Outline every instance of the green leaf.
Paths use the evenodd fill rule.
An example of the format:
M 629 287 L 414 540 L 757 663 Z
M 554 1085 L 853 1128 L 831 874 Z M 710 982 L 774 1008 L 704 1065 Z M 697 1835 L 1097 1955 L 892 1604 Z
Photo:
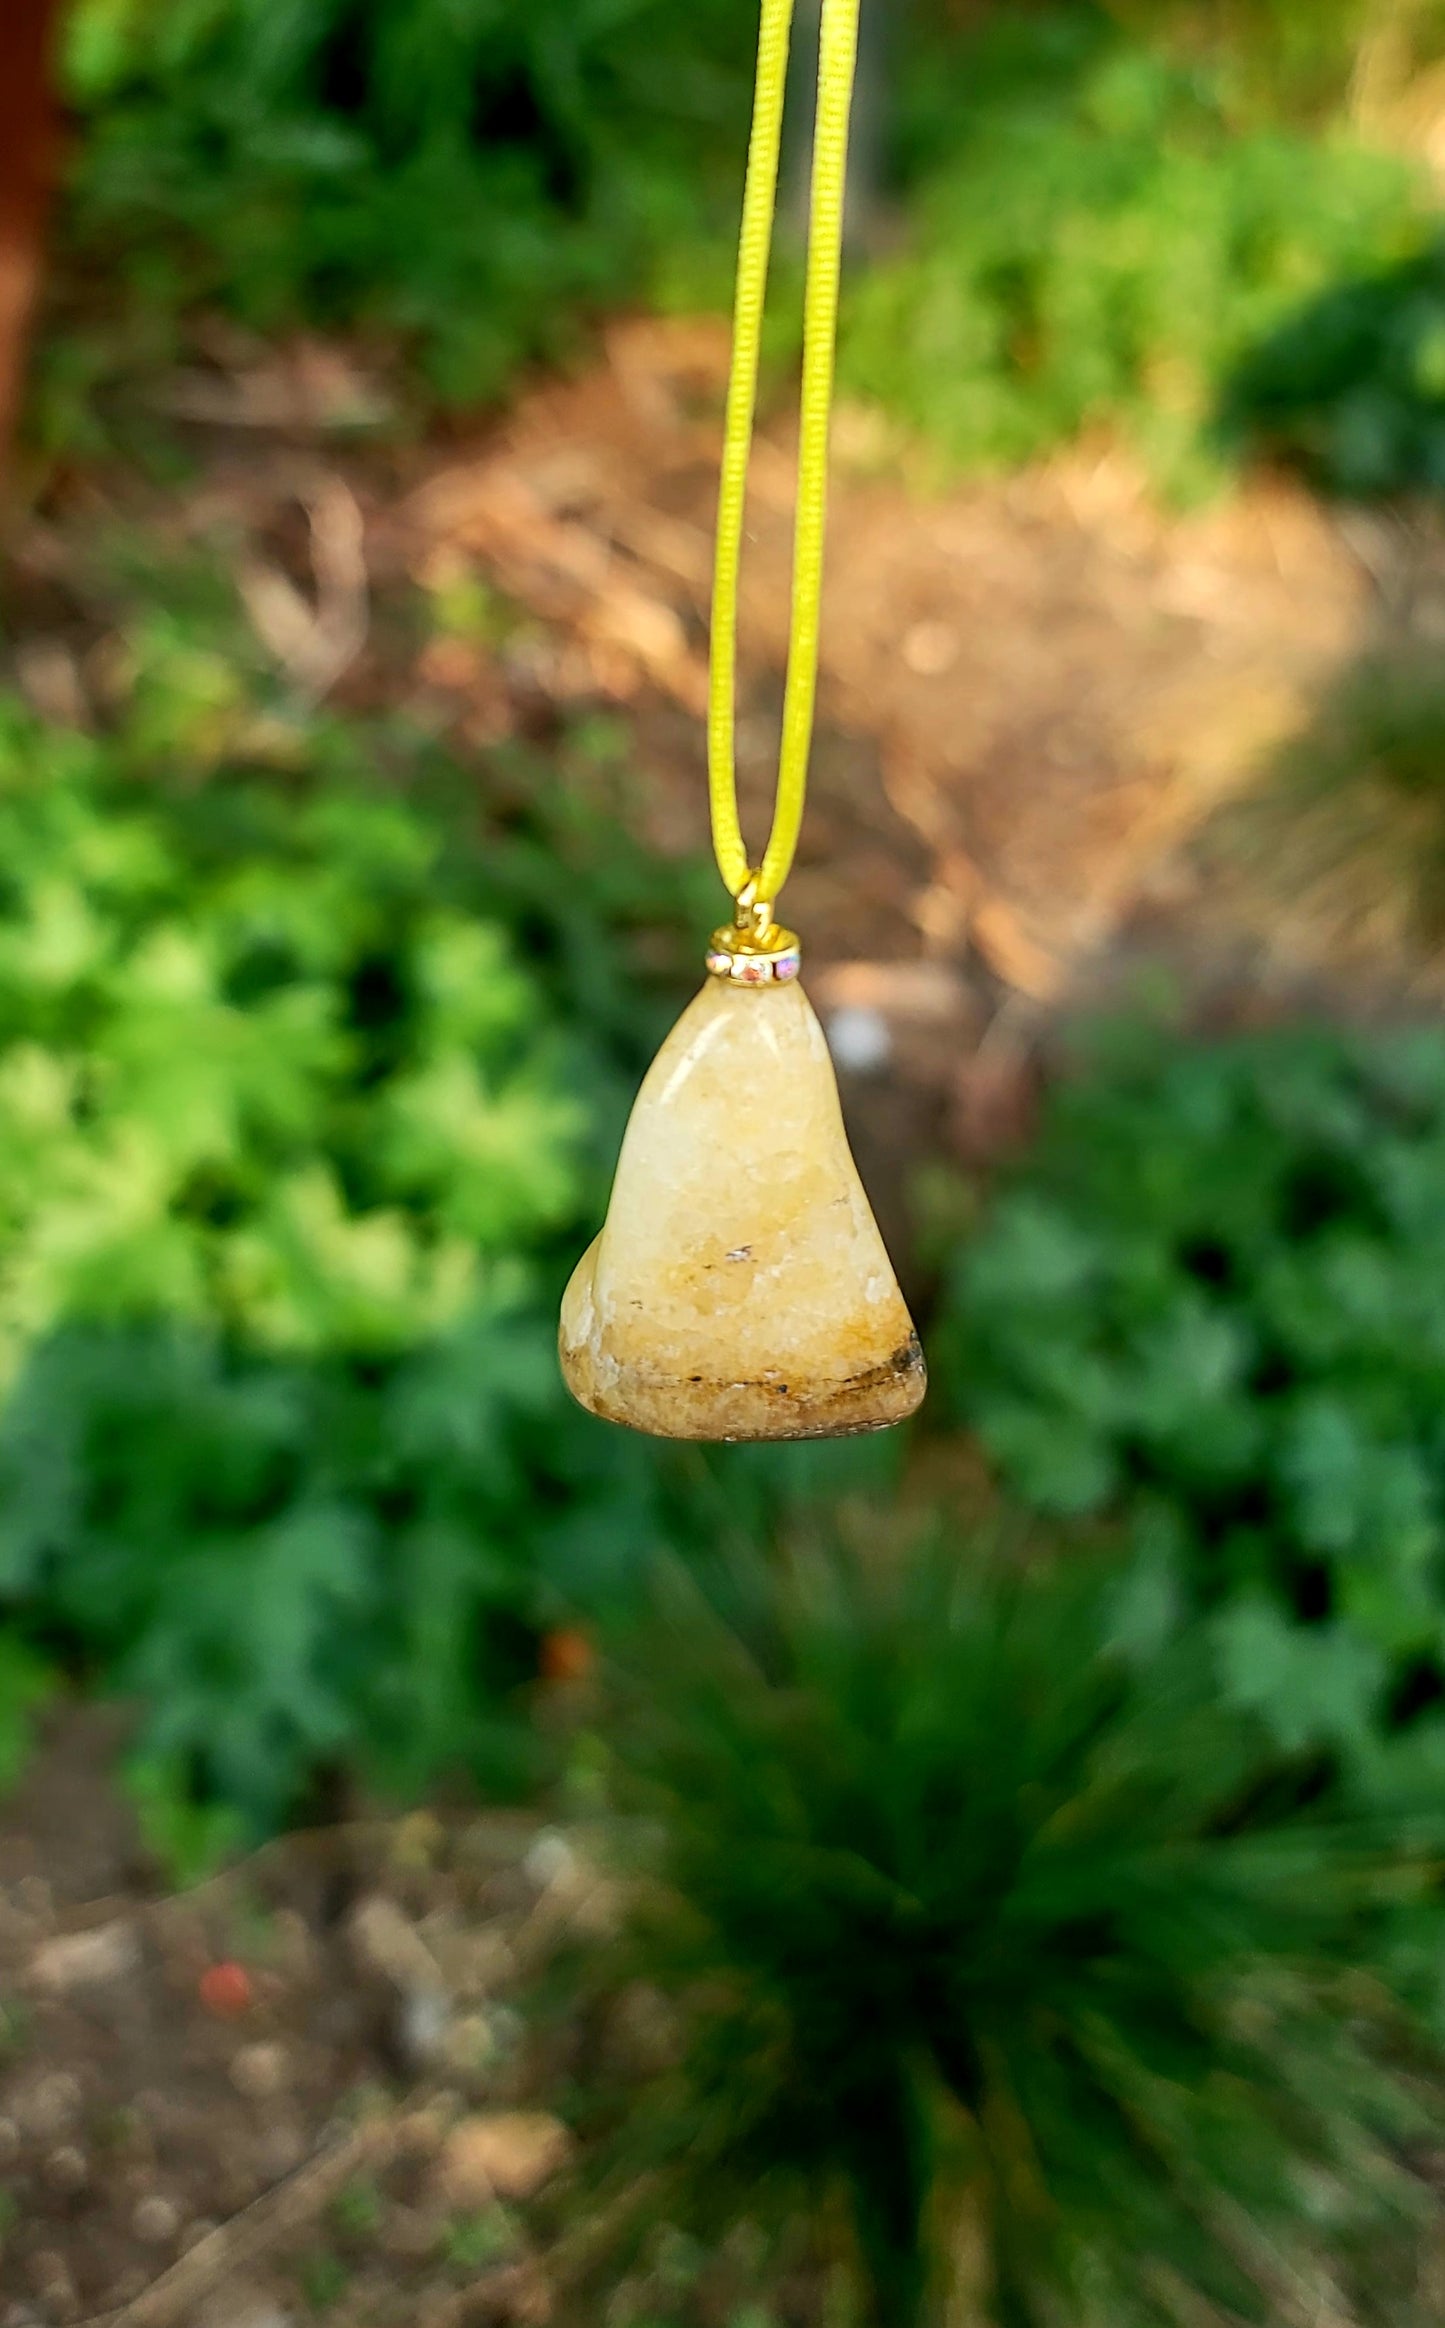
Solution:
M 1295 1625 L 1267 1602 L 1242 1598 L 1219 1612 L 1212 1624 L 1222 1685 L 1231 1702 L 1262 1719 L 1285 1752 L 1295 1753 L 1330 1742 L 1353 1750 L 1368 1738 L 1377 1721 L 1386 1668 L 1381 1653 L 1349 1627 Z

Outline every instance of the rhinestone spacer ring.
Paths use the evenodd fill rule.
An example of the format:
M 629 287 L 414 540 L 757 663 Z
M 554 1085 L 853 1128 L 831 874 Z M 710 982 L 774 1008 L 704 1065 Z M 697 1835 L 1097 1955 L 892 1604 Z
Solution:
M 716 933 L 706 956 L 706 968 L 714 976 L 744 985 L 759 985 L 787 982 L 797 978 L 801 967 L 801 948 L 791 933 L 779 932 L 779 936 L 792 941 L 774 953 L 753 953 L 730 949 L 719 941 L 734 934 L 729 930 Z

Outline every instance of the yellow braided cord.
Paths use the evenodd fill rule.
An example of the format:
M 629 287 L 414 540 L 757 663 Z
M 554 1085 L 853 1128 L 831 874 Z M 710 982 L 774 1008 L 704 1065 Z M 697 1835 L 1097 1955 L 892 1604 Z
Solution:
M 860 0 L 823 0 L 805 304 L 803 372 L 790 638 L 778 787 L 772 830 L 758 878 L 758 895 L 776 902 L 792 864 L 803 814 L 815 703 L 826 512 L 828 458 L 849 125 Z M 725 428 L 713 608 L 709 712 L 709 784 L 715 854 L 725 883 L 736 897 L 751 873 L 737 813 L 734 737 L 737 605 L 747 468 L 755 413 L 761 326 L 774 211 L 792 0 L 764 0 L 735 307 L 733 357 Z
M 816 693 L 832 402 L 850 110 L 856 58 L 859 0 L 823 0 L 820 42 L 819 87 L 812 174 L 790 638 L 778 787 L 773 825 L 759 877 L 759 895 L 776 900 L 792 866 L 803 815 Z
M 735 712 L 737 613 L 747 477 L 755 414 L 763 315 L 770 256 L 794 0 L 763 0 L 753 118 L 746 177 L 735 294 L 731 364 L 720 483 L 711 625 L 708 730 L 709 795 L 714 849 L 724 883 L 735 898 L 751 873 L 738 817 L 735 763 Z

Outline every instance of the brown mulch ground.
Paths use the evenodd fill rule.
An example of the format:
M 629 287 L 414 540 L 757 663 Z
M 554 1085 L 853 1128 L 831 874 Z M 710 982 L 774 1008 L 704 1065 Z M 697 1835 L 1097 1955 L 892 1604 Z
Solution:
M 1120 455 L 1075 453 L 1039 471 L 926 500 L 910 495 L 871 416 L 844 411 L 838 424 L 821 703 L 827 741 L 789 911 L 831 954 L 976 955 L 1009 986 L 1050 999 L 1166 866 L 1178 840 L 1296 724 L 1321 678 L 1357 644 L 1370 594 L 1369 574 L 1338 525 L 1297 488 L 1267 484 L 1194 518 L 1164 519 Z M 704 833 L 697 715 L 703 699 L 710 540 L 726 340 L 715 324 L 618 326 L 605 363 L 576 382 L 541 386 L 477 449 L 446 463 L 387 516 L 415 572 L 467 557 L 553 625 L 552 691 L 615 696 L 638 710 L 642 761 L 654 783 L 659 842 L 699 844 Z M 742 637 L 747 684 L 740 758 L 753 830 L 763 824 L 774 750 L 773 703 L 785 654 L 793 465 L 786 421 L 766 431 L 754 462 Z
M 195 1891 L 163 1897 L 104 1769 L 117 1737 L 111 1716 L 83 1709 L 60 1713 L 0 1826 L 0 2313 L 6 2328 L 103 2320 L 108 2328 L 270 2328 L 323 2313 L 335 2328 L 453 2328 L 552 2320 L 564 2270 L 555 2237 L 535 2235 L 531 2204 L 567 2174 L 571 2137 L 537 2098 L 568 2090 L 575 2039 L 531 2026 L 509 2001 L 565 1931 L 594 1929 L 606 1888 L 562 1835 L 495 1814 L 346 1825 L 284 1839 Z

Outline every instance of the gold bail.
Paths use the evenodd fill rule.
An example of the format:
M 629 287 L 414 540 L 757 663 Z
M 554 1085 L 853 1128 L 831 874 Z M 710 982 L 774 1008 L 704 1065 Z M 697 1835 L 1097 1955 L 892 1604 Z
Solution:
M 801 950 L 797 934 L 780 927 L 774 919 L 772 902 L 759 896 L 759 874 L 753 870 L 736 895 L 734 921 L 712 932 L 705 964 L 712 975 L 744 984 L 755 985 L 791 981 L 800 974 Z

